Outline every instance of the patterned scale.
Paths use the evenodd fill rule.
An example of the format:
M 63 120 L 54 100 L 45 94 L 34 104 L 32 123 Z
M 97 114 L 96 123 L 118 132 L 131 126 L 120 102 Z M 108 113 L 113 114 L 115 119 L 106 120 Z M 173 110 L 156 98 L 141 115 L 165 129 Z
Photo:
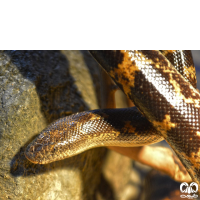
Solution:
M 27 148 L 25 156 L 31 161 L 35 163 L 44 164 L 76 155 L 91 148 L 102 146 L 140 146 L 158 142 L 164 139 L 159 134 L 147 119 L 135 108 L 127 108 L 123 109 L 107 109 L 88 111 L 62 118 L 53 123 L 44 130 Z
M 100 64 L 109 74 L 130 99 L 134 102 L 136 106 L 161 134 L 174 150 L 195 182 L 199 183 L 200 172 L 199 174 L 200 139 L 199 120 L 200 95 L 196 89 L 177 71 L 161 52 L 157 51 L 136 51 L 91 51 L 91 53 Z
M 193 179 L 195 181 L 199 183 L 199 150 L 200 146 L 199 113 L 199 94 L 194 87 L 196 87 L 196 76 L 190 51 L 151 51 L 90 51 L 94 57 L 113 79 L 117 84 L 134 103 L 140 112 L 136 108 L 118 109 L 109 109 L 88 111 L 72 115 L 58 120 L 50 125 L 32 142 L 28 146 L 25 153 L 26 157 L 31 161 L 35 163 L 44 164 L 76 155 L 88 149 L 101 146 L 139 146 L 154 143 L 165 139 L 174 150 L 183 163 Z

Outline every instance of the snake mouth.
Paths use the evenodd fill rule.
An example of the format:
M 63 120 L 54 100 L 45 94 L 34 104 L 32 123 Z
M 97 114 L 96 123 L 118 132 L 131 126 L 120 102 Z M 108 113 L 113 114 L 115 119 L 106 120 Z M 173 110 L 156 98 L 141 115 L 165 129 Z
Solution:
M 46 164 L 63 159 L 64 156 L 60 154 L 60 150 L 59 146 L 58 149 L 55 144 L 48 144 L 50 145 L 44 144 L 46 145 L 38 143 L 38 141 L 34 141 L 28 145 L 24 153 L 25 157 L 30 161 L 35 164 Z M 66 157 L 68 157 L 67 155 Z
M 32 153 L 25 151 L 24 153 L 26 158 L 31 162 L 35 164 L 47 164 L 54 161 L 53 158 L 51 162 L 50 159 L 47 159 L 47 160 L 41 157 L 37 156 L 38 157 L 40 158 L 36 158 L 35 154 L 33 153 Z
M 41 144 L 34 143 L 34 146 L 32 143 L 28 145 L 25 152 L 24 153 L 26 158 L 30 161 L 35 164 L 45 164 L 47 163 L 45 158 L 42 154 L 42 152 L 43 148 Z
M 40 162 L 34 159 L 33 160 L 33 155 L 32 157 L 30 152 L 29 154 L 26 150 L 24 153 L 24 154 L 27 159 L 31 162 L 35 164 L 42 164 Z

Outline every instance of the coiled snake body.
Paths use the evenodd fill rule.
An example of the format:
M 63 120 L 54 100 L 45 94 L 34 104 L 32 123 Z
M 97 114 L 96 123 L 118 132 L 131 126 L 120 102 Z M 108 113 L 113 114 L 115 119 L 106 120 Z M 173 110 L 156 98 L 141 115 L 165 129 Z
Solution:
M 199 170 L 200 164 L 200 130 L 199 125 L 200 99 L 200 95 L 196 89 L 196 76 L 190 51 L 140 51 L 134 50 L 132 51 L 89 51 L 93 56 L 112 78 L 116 83 L 133 102 L 137 108 L 117 109 L 106 109 L 83 112 L 60 119 L 48 126 L 33 142 L 28 145 L 25 154 L 28 159 L 35 163 L 44 164 L 63 159 L 80 153 L 90 148 L 102 146 L 139 146 L 154 143 L 165 139 L 173 149 L 195 182 L 200 183 L 200 174 Z

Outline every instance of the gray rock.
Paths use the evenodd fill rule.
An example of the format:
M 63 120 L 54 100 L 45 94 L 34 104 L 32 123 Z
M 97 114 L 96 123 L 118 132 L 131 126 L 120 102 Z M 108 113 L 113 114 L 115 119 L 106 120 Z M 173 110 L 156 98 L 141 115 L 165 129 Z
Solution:
M 63 116 L 90 109 L 98 108 L 96 94 L 98 91 L 98 68 L 97 64 L 90 56 L 88 52 L 70 51 L 1 51 L 0 55 L 0 141 L 0 187 L 1 199 L 82 199 L 94 199 L 100 181 L 102 164 L 106 153 L 105 147 L 91 150 L 74 157 L 45 165 L 37 165 L 30 162 L 24 157 L 24 151 L 27 144 L 51 122 Z M 97 78 L 92 78 L 93 74 Z M 96 79 L 96 84 L 92 83 Z

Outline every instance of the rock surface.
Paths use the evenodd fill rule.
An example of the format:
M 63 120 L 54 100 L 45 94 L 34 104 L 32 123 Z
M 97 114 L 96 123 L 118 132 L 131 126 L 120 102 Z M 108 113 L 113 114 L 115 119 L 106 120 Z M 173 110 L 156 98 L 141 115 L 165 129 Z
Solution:
M 45 165 L 36 165 L 28 161 L 24 155 L 24 151 L 27 144 L 51 122 L 60 117 L 85 110 L 98 108 L 96 93 L 98 90 L 98 65 L 90 56 L 88 52 L 83 51 L 0 51 L 0 98 L 1 102 L 0 111 L 0 191 L 0 199 L 94 199 L 95 193 L 100 182 L 101 169 L 106 151 L 105 147 L 91 150 L 69 159 Z M 93 85 L 94 76 L 97 81 Z

